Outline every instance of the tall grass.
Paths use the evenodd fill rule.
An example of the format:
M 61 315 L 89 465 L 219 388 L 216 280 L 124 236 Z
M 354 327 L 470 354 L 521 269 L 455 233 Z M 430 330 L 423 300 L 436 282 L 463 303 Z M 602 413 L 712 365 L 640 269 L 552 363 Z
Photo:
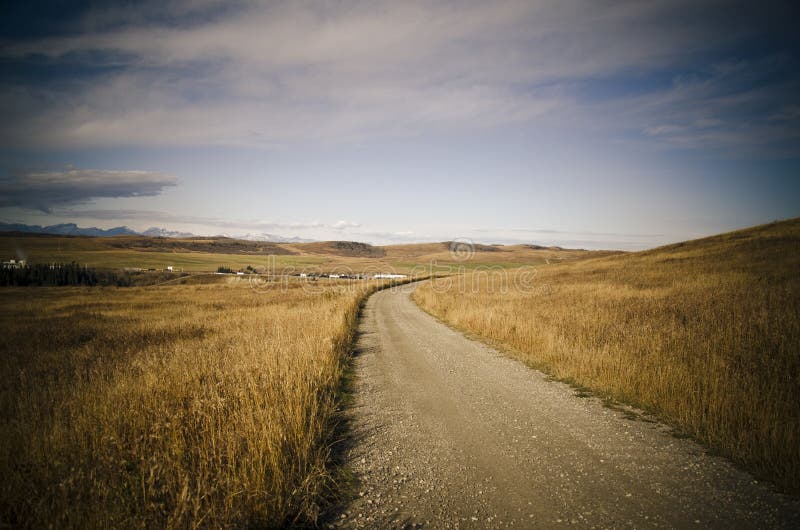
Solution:
M 646 408 L 786 490 L 800 492 L 800 219 L 634 254 L 540 268 L 531 290 L 500 292 L 497 281 L 486 275 L 466 276 L 466 289 L 437 289 L 435 285 L 421 285 L 414 299 L 426 310 L 452 324 L 508 347 L 510 354 L 563 379 L 594 389 L 599 394 Z
M 315 522 L 322 499 L 329 497 L 336 481 L 330 470 L 330 438 L 346 356 L 356 324 L 359 303 L 371 288 L 327 287 L 324 292 L 308 292 L 297 283 L 284 290 L 253 291 L 244 282 L 237 285 L 198 285 L 145 288 L 8 288 L 0 291 L 0 485 L 0 524 L 40 528 L 155 527 L 257 527 Z

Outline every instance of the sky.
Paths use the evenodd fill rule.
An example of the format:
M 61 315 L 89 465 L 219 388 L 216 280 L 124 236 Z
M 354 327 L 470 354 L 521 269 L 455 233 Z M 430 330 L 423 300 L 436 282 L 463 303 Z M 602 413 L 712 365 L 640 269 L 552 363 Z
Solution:
M 203 235 L 275 235 L 320 240 L 356 240 L 379 244 L 467 239 L 485 243 L 535 243 L 587 248 L 641 249 L 800 215 L 800 32 L 795 31 L 800 10 L 794 2 L 719 0 L 394 1 L 242 2 L 161 0 L 152 2 L 27 1 L 5 4 L 0 25 L 0 221 L 46 225 L 67 222 L 104 228 L 125 225 L 140 231 L 153 226 Z

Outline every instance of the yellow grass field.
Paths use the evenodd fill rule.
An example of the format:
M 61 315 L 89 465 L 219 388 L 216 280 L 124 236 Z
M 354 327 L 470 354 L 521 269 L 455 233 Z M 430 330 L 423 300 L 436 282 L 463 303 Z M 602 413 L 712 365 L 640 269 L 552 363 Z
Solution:
M 503 293 L 488 275 L 468 275 L 448 289 L 428 282 L 415 292 L 416 303 L 440 319 L 506 348 L 509 353 L 561 379 L 592 390 L 602 396 L 643 407 L 787 491 L 800 491 L 800 220 L 796 219 L 649 251 L 538 268 L 529 289 L 512 288 Z
M 0 291 L 0 463 L 0 526 L 46 528 L 183 527 L 256 527 L 315 522 L 322 502 L 333 497 L 338 480 L 331 468 L 330 450 L 345 367 L 361 299 L 377 286 L 375 282 L 327 284 L 312 293 L 297 281 L 286 288 L 251 288 L 247 281 L 231 278 L 217 284 L 124 288 L 6 288 Z
M 134 268 L 155 268 L 160 270 L 172 266 L 186 272 L 211 272 L 221 265 L 237 270 L 249 266 L 279 273 L 319 272 L 360 273 L 392 272 L 409 273 L 434 270 L 443 273 L 487 265 L 509 268 L 532 263 L 543 263 L 548 259 L 574 260 L 609 253 L 551 248 L 533 248 L 523 245 L 495 246 L 478 245 L 470 260 L 460 261 L 454 259 L 446 242 L 382 246 L 374 246 L 349 242 L 287 243 L 264 243 L 222 238 L 167 239 L 136 236 L 123 236 L 99 238 L 50 236 L 10 233 L 0 233 L 0 256 L 4 259 L 26 259 L 31 263 L 78 262 L 89 267 L 111 269 Z

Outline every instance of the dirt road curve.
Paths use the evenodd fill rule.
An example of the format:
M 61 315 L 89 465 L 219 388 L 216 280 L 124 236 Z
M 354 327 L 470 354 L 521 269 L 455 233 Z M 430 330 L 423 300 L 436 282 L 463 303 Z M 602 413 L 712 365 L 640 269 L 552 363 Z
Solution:
M 800 522 L 799 500 L 772 493 L 769 488 L 688 440 L 676 438 L 663 424 L 629 419 L 623 413 L 605 408 L 597 399 L 577 397 L 574 390 L 453 331 L 420 310 L 409 298 L 413 285 L 374 294 L 367 303 L 361 326 L 356 367 L 355 402 L 350 412 L 354 438 L 344 453 L 358 480 L 357 499 L 326 523 L 334 526 L 377 528 L 416 527 L 445 528 L 634 527 L 797 527 Z

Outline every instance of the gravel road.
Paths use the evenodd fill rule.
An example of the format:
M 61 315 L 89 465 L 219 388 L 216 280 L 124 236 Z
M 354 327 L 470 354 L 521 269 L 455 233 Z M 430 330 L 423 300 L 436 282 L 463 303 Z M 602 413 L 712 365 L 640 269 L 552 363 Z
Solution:
M 354 403 L 348 411 L 352 437 L 342 453 L 357 482 L 355 499 L 324 523 L 335 527 L 360 528 L 432 528 L 655 527 L 701 528 L 714 527 L 800 527 L 800 500 L 775 493 L 720 457 L 712 456 L 691 440 L 677 438 L 666 425 L 605 407 L 597 398 L 578 397 L 575 390 L 454 331 L 419 309 L 410 299 L 414 284 L 376 293 L 366 302 L 355 361 Z

